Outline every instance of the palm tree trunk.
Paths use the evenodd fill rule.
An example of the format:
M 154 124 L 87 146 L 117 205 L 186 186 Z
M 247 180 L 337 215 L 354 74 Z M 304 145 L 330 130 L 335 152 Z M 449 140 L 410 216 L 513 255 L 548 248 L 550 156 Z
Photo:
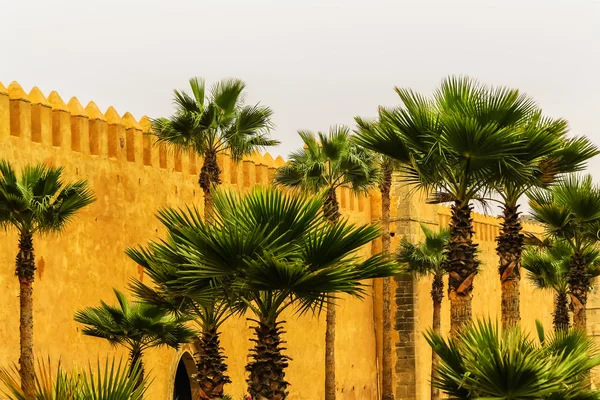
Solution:
M 144 383 L 144 372 L 145 374 L 144 367 L 142 357 L 142 352 L 138 349 L 132 349 L 130 352 L 130 367 L 129 374 L 130 376 L 137 372 L 139 373 L 137 382 L 134 389 L 141 387 Z
M 467 202 L 457 200 L 451 207 L 450 239 L 446 251 L 447 260 L 444 267 L 449 277 L 449 291 L 451 322 L 451 336 L 455 337 L 463 327 L 472 322 L 472 300 L 473 280 L 476 274 L 479 263 L 475 255 L 477 244 L 473 244 L 473 223 L 471 214 L 472 206 Z
M 555 296 L 555 304 L 553 316 L 553 323 L 555 332 L 562 331 L 568 331 L 570 323 L 569 317 L 568 304 L 568 297 L 566 293 L 557 293 Z
M 503 330 L 518 326 L 520 322 L 520 261 L 524 240 L 524 236 L 521 232 L 522 228 L 519 218 L 518 205 L 513 206 L 504 204 L 503 207 L 503 222 L 501 226 L 500 234 L 497 239 L 497 247 L 496 251 L 499 257 L 499 270 L 501 285 L 501 318 Z
M 433 332 L 438 335 L 442 335 L 441 328 L 441 308 L 443 297 L 444 284 L 443 281 L 443 273 L 439 272 L 434 275 L 431 291 L 433 303 L 433 320 L 432 322 Z M 432 352 L 431 382 L 434 382 L 439 361 L 439 357 L 436 352 Z M 431 384 L 431 400 L 436 400 L 440 399 L 440 389 Z
M 223 350 L 220 345 L 220 334 L 215 327 L 202 332 L 198 342 L 199 352 L 197 355 L 197 367 L 198 371 L 197 378 L 201 391 L 201 399 L 221 399 L 224 394 L 224 385 L 232 382 L 227 374 L 227 366 L 225 362 L 226 357 L 223 354 Z
M 324 203 L 323 208 L 324 215 L 330 222 L 334 223 L 338 220 L 341 215 L 339 212 L 339 204 L 337 200 L 337 197 L 335 188 L 330 188 L 327 193 Z
M 18 276 L 20 289 L 20 360 L 19 358 L 21 385 L 22 389 L 26 396 L 33 398 L 35 391 L 35 378 L 34 359 L 33 340 L 34 336 L 33 315 L 33 285 L 35 273 L 35 260 L 32 234 L 28 232 L 21 232 L 19 240 L 19 251 L 16 258 L 16 275 Z
M 393 350 L 392 337 L 391 288 L 391 278 L 383 278 L 383 291 L 382 295 L 383 311 L 383 343 L 382 372 L 382 400 L 394 400 L 393 382 L 392 355 Z M 390 215 L 391 203 L 390 194 L 392 182 L 392 176 L 393 170 L 389 164 L 384 162 L 382 165 L 383 173 L 383 179 L 380 188 L 382 199 L 382 219 L 381 223 L 382 231 L 382 254 L 389 255 L 391 246 L 390 227 Z
M 217 154 L 213 152 L 208 152 L 204 155 L 204 159 L 199 178 L 199 184 L 203 191 L 204 197 L 204 211 L 206 221 L 212 221 L 213 209 L 213 204 L 211 192 L 211 189 L 221 183 L 220 178 L 220 169 L 217 160 Z
M 325 400 L 335 400 L 336 396 L 336 381 L 335 348 L 336 320 L 336 306 L 334 297 L 330 296 L 328 299 L 326 314 L 325 357 Z M 341 215 L 339 212 L 339 205 L 334 187 L 328 190 L 324 205 L 324 215 L 331 223 L 335 223 Z
M 285 333 L 281 325 L 286 321 L 270 323 L 252 320 L 259 325 L 252 328 L 257 338 L 252 340 L 255 344 L 253 349 L 250 350 L 252 360 L 247 364 L 246 369 L 249 373 L 249 377 L 246 381 L 248 385 L 248 392 L 253 399 L 280 400 L 284 399 L 288 396 L 287 388 L 289 384 L 285 379 L 285 369 L 288 365 L 289 358 L 282 354 L 284 341 L 281 340 L 281 335 Z
M 573 312 L 573 326 L 587 333 L 586 313 L 587 299 L 587 293 L 590 282 L 590 277 L 586 270 L 585 261 L 583 255 L 576 252 L 571 258 L 569 275 L 568 280 L 569 288 L 571 296 L 571 308 Z

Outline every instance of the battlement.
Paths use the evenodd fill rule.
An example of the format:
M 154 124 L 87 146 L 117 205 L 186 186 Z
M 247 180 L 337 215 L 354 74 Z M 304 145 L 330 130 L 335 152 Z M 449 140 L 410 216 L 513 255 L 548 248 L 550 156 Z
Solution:
M 158 144 L 155 137 L 151 135 L 152 125 L 149 116 L 143 116 L 138 120 L 129 112 L 121 114 L 111 105 L 103 114 L 92 100 L 84 108 L 77 98 L 73 96 L 66 104 L 57 92 L 53 91 L 46 97 L 39 88 L 33 86 L 28 95 L 17 82 L 11 82 L 7 89 L 0 81 L 0 141 L 8 137 L 14 140 L 21 140 L 83 154 L 91 157 L 138 165 L 140 168 L 149 167 L 194 175 L 198 174 L 203 162 L 195 153 L 173 150 L 164 144 Z M 250 187 L 257 184 L 270 182 L 277 168 L 285 163 L 281 156 L 274 158 L 268 153 L 262 154 L 256 153 L 241 162 L 236 163 L 227 155 L 220 155 L 219 162 L 224 183 L 236 184 L 243 187 Z
M 103 113 L 93 100 L 83 107 L 77 97 L 73 97 L 66 103 L 55 90 L 46 97 L 38 87 L 33 87 L 28 95 L 17 82 L 10 83 L 7 89 L 0 81 L 0 140 L 22 141 L 24 149 L 26 141 L 36 145 L 52 147 L 58 151 L 73 152 L 92 158 L 131 165 L 141 168 L 153 168 L 181 174 L 198 175 L 203 161 L 195 153 L 176 150 L 163 143 L 158 143 L 153 135 L 151 119 L 145 115 L 138 119 L 128 112 L 121 114 L 111 106 Z M 285 164 L 285 160 L 280 156 L 273 158 L 268 152 L 263 154 L 256 152 L 240 162 L 235 162 L 226 154 L 219 155 L 218 160 L 223 184 L 232 185 L 240 189 L 248 189 L 257 184 L 272 184 L 276 169 Z M 361 215 L 368 221 L 377 221 L 381 216 L 381 194 L 376 189 L 367 194 L 356 194 L 346 186 L 338 189 L 338 199 L 342 210 Z M 474 213 L 475 240 L 492 241 L 498 234 L 500 221 L 496 218 Z M 450 209 L 443 206 L 438 209 L 439 224 L 446 227 L 449 222 Z M 524 226 L 526 231 L 539 232 L 541 227 L 527 222 Z M 396 218 L 396 207 L 392 206 L 391 219 Z

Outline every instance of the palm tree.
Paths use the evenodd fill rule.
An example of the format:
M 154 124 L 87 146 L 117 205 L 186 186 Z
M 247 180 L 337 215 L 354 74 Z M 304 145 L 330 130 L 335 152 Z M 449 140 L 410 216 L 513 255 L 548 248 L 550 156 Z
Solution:
M 141 302 L 130 303 L 122 292 L 113 289 L 119 305 L 118 307 L 112 306 L 102 301 L 100 307 L 88 307 L 79 311 L 75 315 L 74 320 L 85 325 L 82 331 L 85 335 L 106 339 L 113 345 L 122 345 L 129 350 L 130 356 L 131 374 L 139 367 L 139 385 L 144 381 L 143 352 L 149 348 L 165 346 L 177 349 L 181 343 L 187 343 L 195 336 L 195 332 L 185 325 L 185 319 L 180 319 L 169 316 L 159 307 Z
M 160 118 L 153 120 L 153 132 L 158 141 L 173 145 L 181 149 L 192 151 L 204 159 L 199 178 L 199 184 L 204 193 L 205 217 L 210 217 L 212 211 L 211 188 L 221 183 L 219 166 L 217 162 L 217 155 L 228 152 L 234 161 L 238 161 L 262 148 L 275 145 L 280 142 L 269 138 L 268 133 L 272 127 L 272 109 L 258 105 L 248 106 L 244 104 L 246 83 L 237 79 L 224 79 L 212 86 L 208 94 L 204 79 L 194 77 L 189 80 L 191 94 L 184 91 L 175 90 L 173 100 L 176 107 L 175 113 L 170 118 Z
M 331 128 L 328 134 L 320 132 L 316 135 L 308 131 L 298 131 L 304 143 L 304 148 L 290 154 L 288 163 L 278 169 L 275 179 L 276 183 L 283 186 L 297 188 L 314 193 L 325 191 L 326 195 L 323 212 L 326 218 L 334 224 L 341 215 L 339 211 L 339 203 L 337 199 L 336 190 L 343 186 L 349 186 L 355 193 L 366 192 L 378 182 L 378 168 L 376 160 L 371 154 L 355 144 L 351 139 L 350 130 L 344 126 L 337 126 Z M 336 315 L 334 299 L 330 299 L 327 305 L 326 324 L 325 389 L 325 400 L 334 400 L 336 395 L 335 368 L 335 337 Z
M 19 280 L 20 292 L 20 364 L 21 384 L 26 395 L 33 396 L 35 381 L 33 341 L 33 284 L 36 267 L 35 263 L 33 239 L 35 234 L 59 233 L 71 221 L 77 212 L 94 201 L 94 196 L 86 181 L 82 180 L 67 184 L 62 181 L 63 169 L 50 167 L 40 164 L 23 168 L 18 178 L 8 161 L 0 161 L 0 226 L 7 229 L 14 228 L 19 232 L 19 247 L 16 259 L 16 274 Z
M 572 248 L 568 278 L 574 327 L 586 331 L 587 327 L 586 318 L 587 293 L 591 283 L 591 278 L 586 269 L 586 253 L 596 245 L 600 239 L 600 187 L 592 182 L 592 176 L 570 175 L 562 179 L 548 190 L 536 189 L 529 192 L 531 213 L 534 219 L 545 224 L 546 234 L 553 239 L 562 240 Z
M 522 267 L 528 271 L 528 279 L 536 288 L 553 290 L 555 294 L 555 301 L 553 317 L 554 331 L 569 329 L 570 321 L 568 308 L 569 304 L 568 297 L 570 295 L 568 281 L 570 265 L 573 254 L 573 248 L 563 240 L 553 240 L 541 247 L 530 246 L 525 248 L 522 257 Z M 588 248 L 584 254 L 587 275 L 592 279 L 600 275 L 600 251 L 596 248 Z
M 137 280 L 132 281 L 131 288 L 137 297 L 178 317 L 190 316 L 200 327 L 199 338 L 197 342 L 198 350 L 195 358 L 198 371 L 196 376 L 203 398 L 210 399 L 220 399 L 224 397 L 224 386 L 231 381 L 227 373 L 227 366 L 220 342 L 220 327 L 233 313 L 236 309 L 226 302 L 220 300 L 216 293 L 206 296 L 192 298 L 181 294 L 173 290 L 172 283 L 176 278 L 181 265 L 186 263 L 188 259 L 178 256 L 178 247 L 186 243 L 180 235 L 180 227 L 187 222 L 167 219 L 168 215 L 161 212 L 158 217 L 167 229 L 168 234 L 166 240 L 159 242 L 150 242 L 147 248 L 128 249 L 126 253 L 139 265 L 143 266 L 145 272 L 151 279 L 154 285 L 151 287 Z
M 502 325 L 505 329 L 518 325 L 520 320 L 520 262 L 524 238 L 520 221 L 519 200 L 531 187 L 545 187 L 553 183 L 563 174 L 584 169 L 586 161 L 598 153 L 597 147 L 584 137 L 567 139 L 568 123 L 563 119 L 554 120 L 542 117 L 539 111 L 529 116 L 518 130 L 526 150 L 518 154 L 520 162 L 533 168 L 533 174 L 514 176 L 497 171 L 498 176 L 502 177 L 497 186 L 496 190 L 501 199 L 503 214 L 500 233 L 497 239 L 497 253 L 499 257 L 499 271 L 502 293 L 501 307 Z
M 378 254 L 361 262 L 355 252 L 380 234 L 375 226 L 355 226 L 342 219 L 332 223 L 324 218 L 322 196 L 312 196 L 295 192 L 282 193 L 275 188 L 255 188 L 251 193 L 243 197 L 234 192 L 219 191 L 214 194 L 215 213 L 213 222 L 206 222 L 199 218 L 197 209 L 162 210 L 162 218 L 171 221 L 171 226 L 179 226 L 177 235 L 188 243 L 178 246 L 178 256 L 188 259 L 181 266 L 172 288 L 189 297 L 200 298 L 217 295 L 230 302 L 242 313 L 248 309 L 255 315 L 254 344 L 246 369 L 250 373 L 247 380 L 249 393 L 253 398 L 286 399 L 288 383 L 284 377 L 289 358 L 282 353 L 282 313 L 293 306 L 299 313 L 318 312 L 332 297 L 341 293 L 362 297 L 367 289 L 362 280 L 391 275 L 397 271 L 395 265 Z
M 145 384 L 139 385 L 141 370 L 139 365 L 127 366 L 120 361 L 106 361 L 102 368 L 99 361 L 96 368 L 89 367 L 81 373 L 65 371 L 63 367 L 59 362 L 54 373 L 50 358 L 46 362 L 38 363 L 38 371 L 35 377 L 35 386 L 34 397 L 27 396 L 20 387 L 18 370 L 0 369 L 0 380 L 6 388 L 3 393 L 10 400 L 87 400 L 91 399 L 100 400 L 143 400 L 147 388 Z
M 515 126 L 534 111 L 534 103 L 516 90 L 504 88 L 489 88 L 465 77 L 451 77 L 444 80 L 431 99 L 407 89 L 395 88 L 402 102 L 402 106 L 392 110 L 380 109 L 378 128 L 359 132 L 357 139 L 361 145 L 400 161 L 400 171 L 406 182 L 416 189 L 424 189 L 431 194 L 429 203 L 451 202 L 450 240 L 447 249 L 447 262 L 444 267 L 449 276 L 449 297 L 451 304 L 451 334 L 455 335 L 473 318 L 471 305 L 473 282 L 478 270 L 479 262 L 475 255 L 477 246 L 473 241 L 472 202 L 484 200 L 498 180 L 498 171 L 515 176 L 531 173 L 531 168 L 521 163 L 517 155 L 525 150 Z
M 467 327 L 455 338 L 447 341 L 440 335 L 429 332 L 426 337 L 434 352 L 438 354 L 441 360 L 437 375 L 433 383 L 453 399 L 492 399 L 525 400 L 598 399 L 598 395 L 586 386 L 582 379 L 594 367 L 600 364 L 600 357 L 592 340 L 581 331 L 560 331 L 547 337 L 542 326 L 538 322 L 538 340 L 533 340 L 518 328 L 506 330 L 500 333 L 497 325 L 490 322 L 479 321 Z
M 383 319 L 382 372 L 382 400 L 394 400 L 393 375 L 393 359 L 392 355 L 393 351 L 392 334 L 392 291 L 391 278 L 387 277 L 383 279 L 382 299 Z M 393 181 L 393 173 L 395 161 L 387 157 L 381 157 L 380 162 L 381 175 L 379 185 L 382 201 L 382 209 L 381 224 L 382 232 L 381 236 L 382 250 L 383 255 L 389 256 L 391 247 L 390 221 L 391 203 L 391 189 Z
M 425 240 L 418 244 L 413 244 L 404 238 L 401 242 L 396 257 L 396 261 L 403 264 L 405 271 L 417 275 L 424 276 L 431 275 L 433 278 L 431 290 L 431 295 L 433 302 L 433 317 L 432 332 L 441 336 L 441 308 L 443 297 L 444 286 L 443 277 L 445 273 L 443 266 L 445 262 L 444 250 L 450 238 L 450 233 L 448 229 L 442 229 L 438 232 L 435 232 L 423 225 L 420 226 L 425 236 Z M 435 379 L 435 373 L 439 359 L 434 351 L 432 354 L 432 366 L 431 375 L 432 383 Z M 440 392 L 438 388 L 432 385 L 431 390 L 431 400 L 440 399 Z

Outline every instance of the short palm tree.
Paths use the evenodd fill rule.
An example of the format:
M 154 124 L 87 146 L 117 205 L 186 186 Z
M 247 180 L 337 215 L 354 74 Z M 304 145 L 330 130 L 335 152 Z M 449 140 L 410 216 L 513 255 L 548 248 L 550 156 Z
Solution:
M 529 246 L 525 248 L 522 257 L 522 267 L 528 271 L 528 279 L 536 288 L 552 290 L 555 294 L 555 301 L 553 317 L 554 330 L 568 330 L 570 324 L 569 311 L 569 288 L 568 281 L 570 265 L 573 254 L 573 248 L 563 240 L 556 240 L 545 243 L 543 247 Z M 587 275 L 592 279 L 600 275 L 600 251 L 596 248 L 588 248 L 584 254 Z
M 441 229 L 437 233 L 423 225 L 420 226 L 425 236 L 425 240 L 418 244 L 414 244 L 405 239 L 400 242 L 399 248 L 396 254 L 396 261 L 402 264 L 405 271 L 419 276 L 426 276 L 431 275 L 433 279 L 430 293 L 433 301 L 433 317 L 432 332 L 441 336 L 441 307 L 444 294 L 444 284 L 443 279 L 445 272 L 443 268 L 445 261 L 444 250 L 450 238 L 450 232 L 446 229 Z M 438 362 L 438 357 L 434 351 L 432 354 L 432 381 L 435 380 L 435 373 Z M 440 399 L 440 393 L 438 388 L 432 385 L 431 390 L 431 400 Z
M 590 175 L 585 176 L 573 174 L 562 179 L 547 190 L 537 189 L 529 192 L 529 201 L 532 217 L 545 225 L 546 234 L 552 239 L 561 240 L 568 244 L 572 250 L 568 279 L 574 327 L 586 331 L 587 327 L 586 318 L 587 295 L 591 282 L 591 278 L 586 268 L 585 254 L 597 244 L 600 239 L 600 187 L 594 184 Z
M 0 368 L 0 380 L 5 386 L 4 394 L 8 400 L 91 400 L 143 400 L 147 386 L 139 383 L 141 371 L 139 364 L 127 367 L 126 363 L 106 360 L 103 367 L 98 363 L 96 368 L 89 367 L 83 371 L 65 371 L 60 362 L 54 372 L 50 359 L 45 362 L 38 362 L 38 370 L 35 377 L 34 397 L 27 396 L 20 387 L 18 371 Z
M 204 80 L 194 77 L 189 80 L 191 93 L 175 90 L 173 100 L 176 107 L 175 113 L 170 118 L 158 118 L 153 121 L 153 134 L 157 136 L 158 141 L 173 145 L 180 149 L 193 151 L 204 159 L 199 178 L 199 184 L 204 193 L 205 215 L 209 217 L 212 209 L 211 188 L 221 183 L 220 170 L 217 160 L 217 155 L 228 152 L 234 161 L 239 161 L 244 157 L 264 147 L 276 145 L 277 141 L 269 138 L 268 133 L 272 126 L 271 120 L 272 112 L 270 108 L 258 105 L 249 106 L 244 104 L 246 84 L 239 79 L 224 79 L 212 86 L 208 92 Z
M 474 201 L 484 200 L 499 179 L 498 171 L 515 176 L 531 173 L 530 168 L 522 163 L 517 156 L 525 149 L 515 127 L 534 110 L 534 103 L 516 90 L 486 87 L 467 77 L 451 77 L 444 80 L 431 99 L 409 90 L 396 88 L 403 105 L 392 110 L 380 109 L 378 128 L 359 132 L 357 139 L 361 145 L 400 161 L 400 172 L 406 181 L 416 189 L 424 189 L 431 194 L 429 201 L 433 203 L 451 202 L 450 240 L 447 249 L 447 260 L 445 268 L 449 276 L 449 297 L 451 304 L 451 334 L 456 335 L 472 318 L 472 300 L 473 280 L 477 274 L 479 263 L 475 255 L 477 246 L 473 241 L 473 223 L 471 214 Z
M 118 307 L 109 305 L 103 301 L 99 307 L 88 307 L 77 312 L 74 317 L 75 321 L 85 325 L 82 332 L 86 335 L 105 339 L 114 345 L 122 345 L 129 350 L 131 367 L 140 369 L 139 383 L 143 384 L 144 370 L 142 357 L 145 350 L 155 347 L 166 346 L 177 349 L 181 343 L 188 343 L 196 333 L 185 325 L 186 320 L 172 317 L 166 314 L 164 310 L 157 306 L 140 302 L 130 303 L 122 292 L 114 289 L 118 303 Z
M 336 191 L 339 187 L 348 186 L 356 193 L 366 192 L 378 183 L 379 173 L 377 161 L 374 156 L 354 143 L 351 139 L 350 130 L 344 126 L 337 126 L 331 128 L 327 134 L 320 132 L 316 135 L 308 131 L 300 131 L 299 134 L 304 143 L 304 148 L 290 154 L 288 162 L 278 170 L 275 179 L 276 183 L 283 186 L 301 189 L 308 192 L 317 193 L 325 190 L 324 216 L 333 223 L 341 217 Z M 334 400 L 336 395 L 335 376 L 335 328 L 336 322 L 335 303 L 332 298 L 327 305 L 326 325 L 325 400 Z
M 71 221 L 77 212 L 94 201 L 94 196 L 86 180 L 81 180 L 66 185 L 62 179 L 63 169 L 50 167 L 41 164 L 23 167 L 19 178 L 8 162 L 0 160 L 0 226 L 6 228 L 15 228 L 19 233 L 18 251 L 16 259 L 16 275 L 19 280 L 20 294 L 20 364 L 21 384 L 26 395 L 33 396 L 35 381 L 33 338 L 33 285 L 36 267 L 35 263 L 33 239 L 35 234 L 59 233 Z
M 323 214 L 324 198 L 293 192 L 282 193 L 275 188 L 255 188 L 251 193 L 243 197 L 233 192 L 220 191 L 215 193 L 215 222 L 203 222 L 195 209 L 165 211 L 164 216 L 180 226 L 179 235 L 189 243 L 180 245 L 178 254 L 188 260 L 181 264 L 176 283 L 181 293 L 194 298 L 226 294 L 226 301 L 233 301 L 240 311 L 251 310 L 255 316 L 254 332 L 256 337 L 247 368 L 249 375 L 247 380 L 249 393 L 252 397 L 278 400 L 286 398 L 288 383 L 284 378 L 289 359 L 282 352 L 282 312 L 293 307 L 300 313 L 317 312 L 334 296 L 341 293 L 362 297 L 367 286 L 361 280 L 393 275 L 396 271 L 396 266 L 379 255 L 361 261 L 355 252 L 380 234 L 375 226 L 355 226 L 341 219 L 333 223 L 326 220 Z M 214 292 L 217 287 L 223 291 Z
M 206 296 L 192 298 L 181 294 L 172 288 L 172 282 L 177 279 L 177 273 L 188 260 L 178 255 L 179 247 L 185 244 L 180 228 L 186 222 L 170 218 L 171 214 L 161 210 L 158 217 L 168 230 L 167 239 L 160 242 L 151 242 L 146 248 L 128 249 L 127 254 L 139 265 L 143 266 L 145 272 L 151 279 L 153 283 L 152 287 L 136 280 L 132 281 L 131 290 L 143 301 L 156 306 L 178 317 L 188 317 L 198 324 L 199 328 L 198 349 L 195 359 L 198 371 L 196 376 L 203 398 L 210 399 L 221 399 L 224 395 L 224 386 L 231 382 L 227 372 L 227 366 L 220 342 L 220 327 L 233 313 L 237 309 L 221 299 L 216 293 Z
M 439 388 L 452 399 L 490 399 L 527 400 L 598 399 L 598 393 L 590 390 L 581 379 L 593 368 L 600 365 L 600 358 L 593 341 L 580 331 L 560 331 L 547 336 L 540 324 L 538 324 L 538 340 L 532 339 L 518 328 L 505 330 L 501 334 L 499 327 L 491 322 L 478 321 L 467 327 L 456 337 L 447 341 L 441 336 L 429 331 L 426 337 L 434 352 L 438 354 L 441 360 L 433 385 Z
M 502 325 L 505 329 L 518 325 L 520 321 L 520 261 L 524 243 L 524 237 L 520 220 L 519 201 L 531 187 L 546 187 L 559 179 L 562 174 L 579 171 L 585 168 L 586 161 L 598 153 L 598 149 L 585 137 L 567 139 L 568 127 L 567 121 L 561 119 L 555 120 L 542 117 L 541 112 L 533 112 L 517 129 L 526 149 L 517 155 L 521 163 L 532 168 L 533 173 L 525 175 L 519 174 L 515 176 L 498 171 L 498 176 L 502 177 L 495 189 L 501 199 L 503 213 L 500 233 L 497 239 L 497 253 L 499 257 L 499 271 L 502 291 L 501 310 Z

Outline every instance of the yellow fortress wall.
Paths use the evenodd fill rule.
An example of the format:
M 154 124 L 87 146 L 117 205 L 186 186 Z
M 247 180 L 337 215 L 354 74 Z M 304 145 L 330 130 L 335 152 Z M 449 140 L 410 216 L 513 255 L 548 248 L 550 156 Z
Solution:
M 156 146 L 149 135 L 150 121 L 146 116 L 138 119 L 109 107 L 103 114 L 93 101 L 84 106 L 75 97 L 66 102 L 55 91 L 45 96 L 37 87 L 27 93 L 14 81 L 6 88 L 0 83 L 0 157 L 8 160 L 16 167 L 38 162 L 64 167 L 66 180 L 89 179 L 98 200 L 81 213 L 60 236 L 36 237 L 34 241 L 37 267 L 34 298 L 35 349 L 38 357 L 48 355 L 54 360 L 60 359 L 67 368 L 83 367 L 91 360 L 108 355 L 127 356 L 122 350 L 111 348 L 102 340 L 83 336 L 78 325 L 72 319 L 74 313 L 83 307 L 98 304 L 101 299 L 112 301 L 112 287 L 125 290 L 131 278 L 143 279 L 143 271 L 123 254 L 125 249 L 159 237 L 162 233 L 154 215 L 159 207 L 192 204 L 203 208 L 202 192 L 197 183 L 202 160 L 191 154 L 173 151 L 163 146 Z M 337 386 L 339 399 L 376 399 L 379 394 L 382 326 L 380 282 L 376 282 L 372 295 L 362 301 L 346 298 L 339 301 L 337 329 Z M 397 399 L 428 399 L 428 381 L 431 353 L 421 333 L 429 326 L 432 314 L 428 280 L 415 281 L 406 276 L 395 279 L 396 303 L 393 308 Z M 286 376 L 291 383 L 289 399 L 323 399 L 324 375 L 324 317 L 308 316 L 299 317 L 288 312 L 285 337 L 291 362 Z M 0 283 L 2 290 L 0 317 L 0 365 L 6 366 L 18 361 L 18 284 L 13 272 L 18 238 L 14 231 L 0 233 Z M 498 233 L 499 221 L 489 216 L 475 215 L 475 230 L 485 264 L 475 282 L 474 311 L 477 316 L 498 317 L 500 305 L 494 238 Z M 420 223 L 436 226 L 448 223 L 448 208 L 426 205 L 420 198 L 407 196 L 407 188 L 396 181 L 392 201 L 392 248 L 403 237 L 420 241 Z M 245 192 L 255 185 L 270 183 L 277 167 L 284 164 L 282 157 L 256 154 L 237 164 L 226 155 L 219 158 L 224 186 Z M 245 367 L 249 346 L 249 323 L 244 319 L 232 319 L 223 326 L 222 344 L 228 357 L 229 372 L 233 383 L 225 389 L 237 400 L 244 394 Z M 154 379 L 148 398 L 153 400 L 171 399 L 176 368 L 182 356 L 192 374 L 191 345 L 186 345 L 179 351 L 164 349 L 149 351 L 145 356 L 146 365 Z M 376 222 L 380 216 L 381 199 L 377 192 L 358 196 L 343 187 L 339 194 L 343 214 L 358 223 Z M 551 326 L 552 296 L 535 291 L 523 283 L 521 304 L 524 326 L 532 330 L 535 318 Z M 443 309 L 443 329 L 448 330 L 448 305 L 445 301 Z M 364 253 L 379 252 L 380 243 L 375 242 Z M 527 231 L 540 232 L 540 227 L 526 224 Z M 589 322 L 594 331 L 596 319 L 593 311 Z M 592 305 L 597 303 L 596 296 L 592 296 Z

